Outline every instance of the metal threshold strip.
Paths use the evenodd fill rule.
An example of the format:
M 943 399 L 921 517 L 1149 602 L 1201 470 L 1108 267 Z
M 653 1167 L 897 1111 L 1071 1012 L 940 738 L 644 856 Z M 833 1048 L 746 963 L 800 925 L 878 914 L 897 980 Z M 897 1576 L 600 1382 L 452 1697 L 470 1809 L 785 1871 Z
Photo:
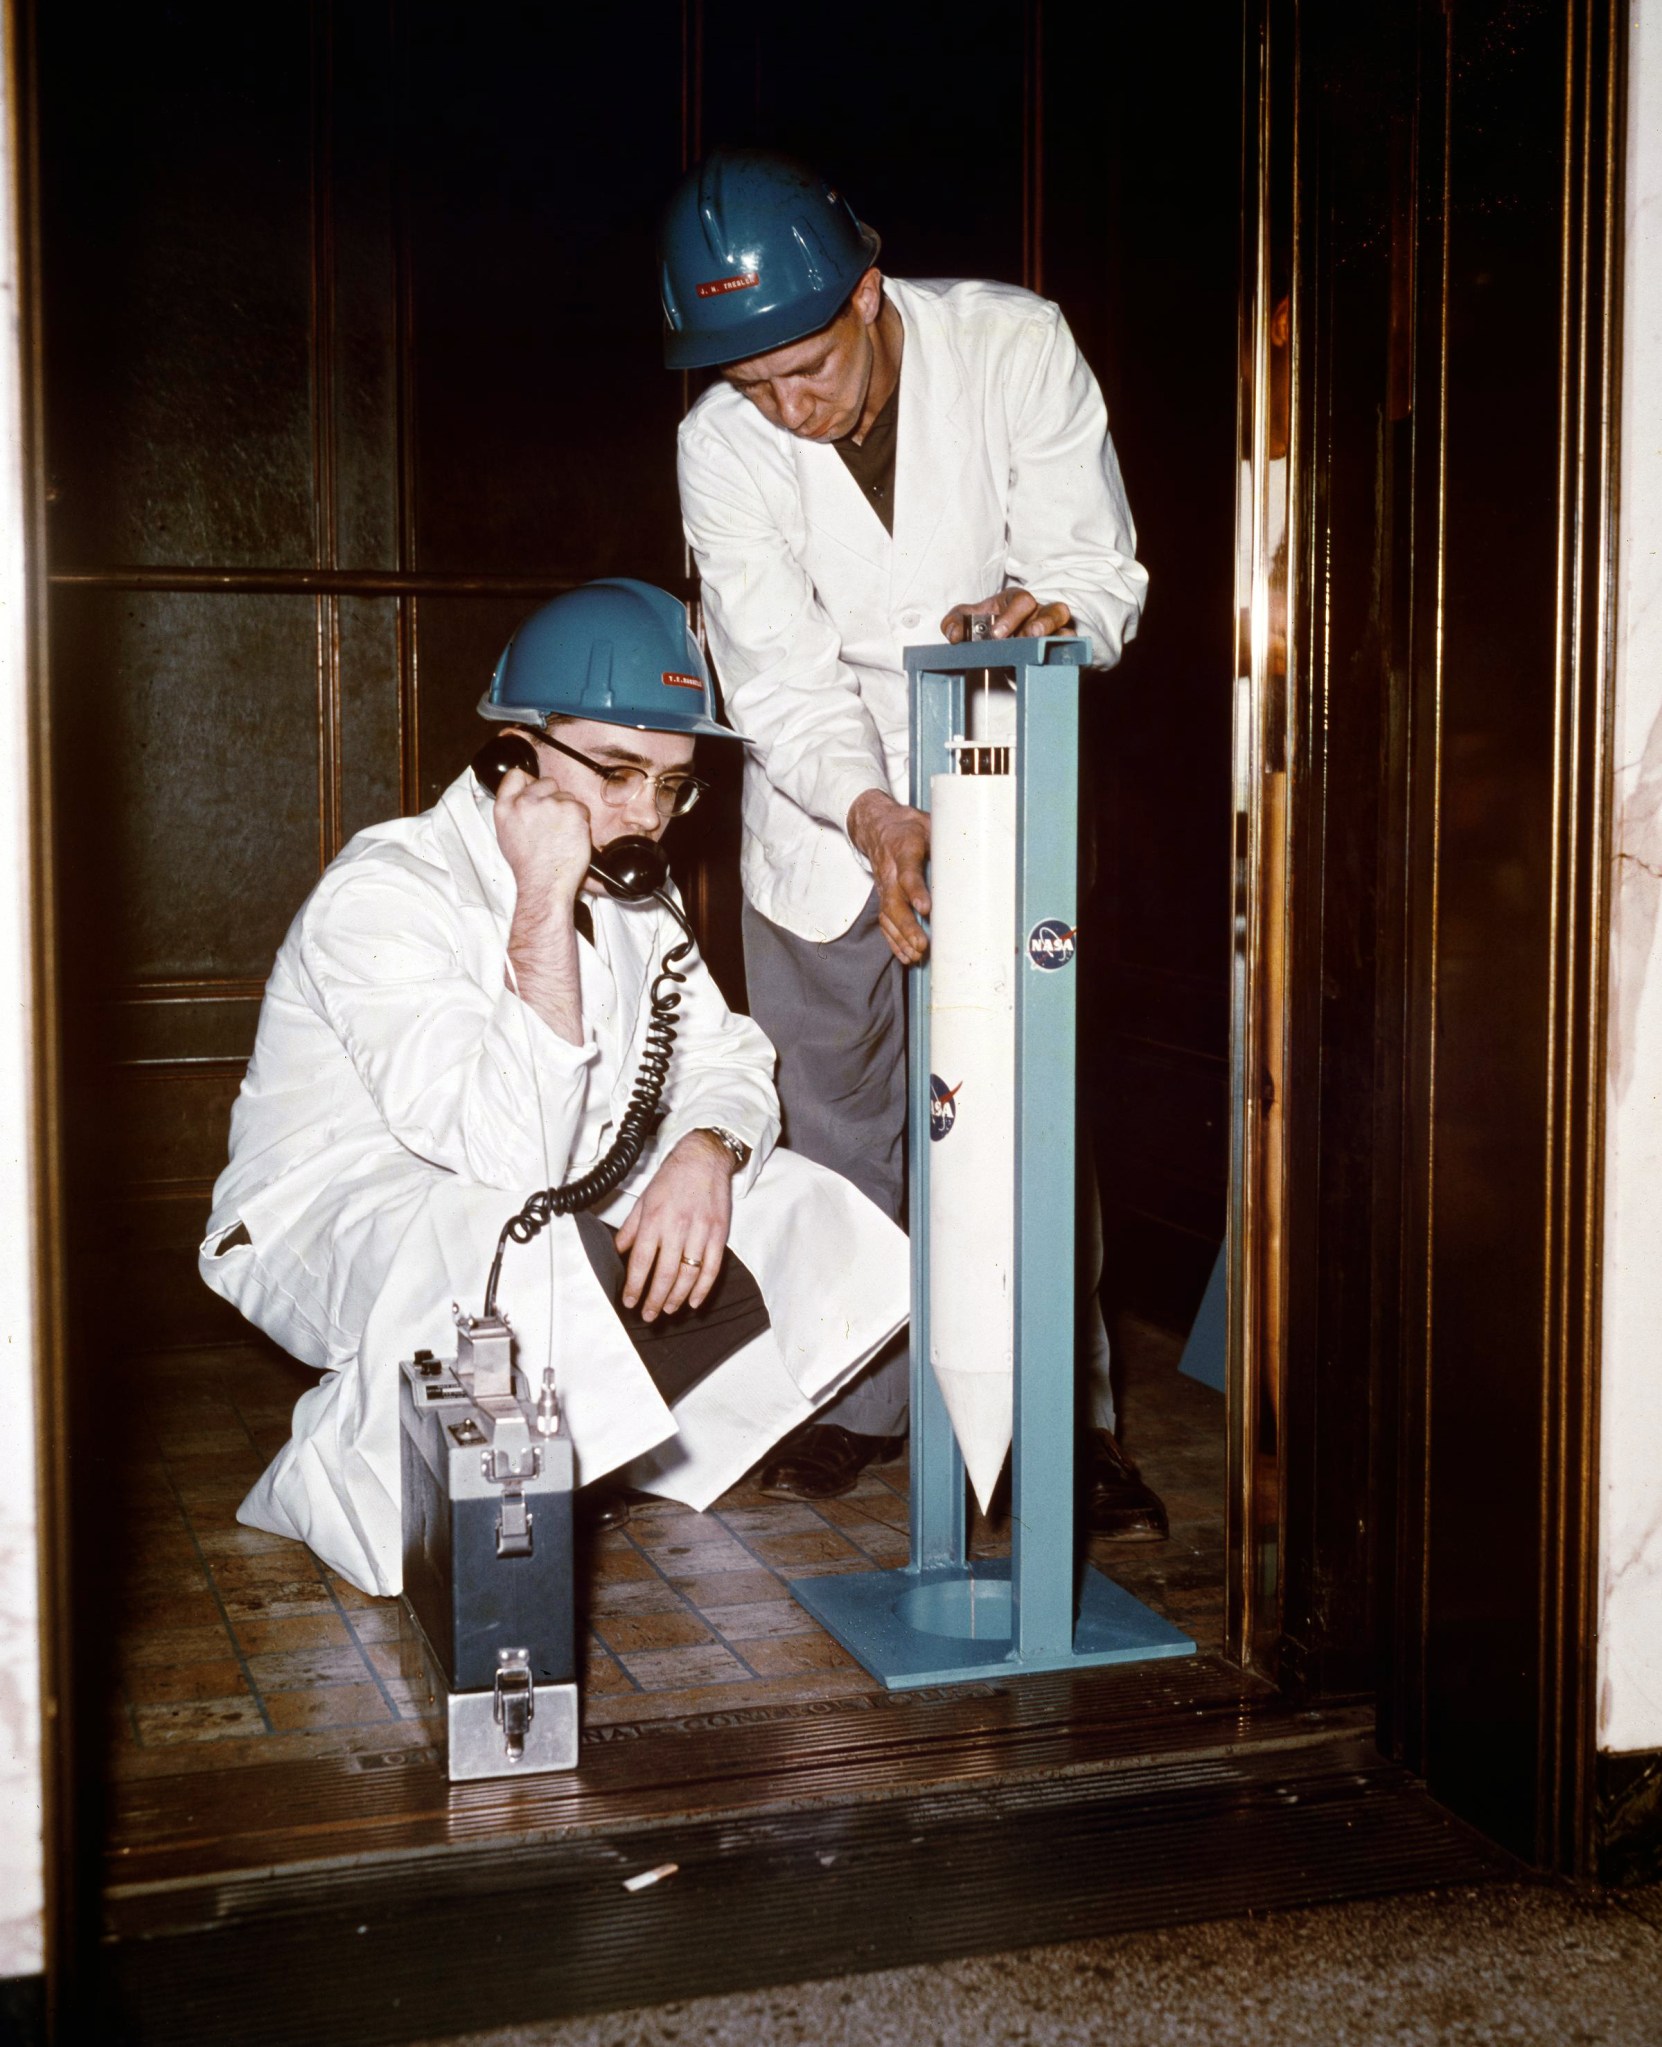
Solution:
M 1169 1668 L 959 1688 L 860 1710 L 721 1726 L 722 1715 L 591 1744 L 575 1776 L 528 1785 L 445 1787 L 433 1763 L 401 1757 L 397 1768 L 291 1765 L 135 1785 L 118 1820 L 106 1897 L 107 2024 L 131 2041 L 386 2042 L 1192 1920 L 1517 1873 L 1502 1855 L 1431 1803 L 1416 1783 L 1375 1753 L 1365 1711 L 1302 1714 L 1206 1660 L 1173 1683 Z M 674 1874 L 631 1891 L 628 1879 L 674 1864 Z

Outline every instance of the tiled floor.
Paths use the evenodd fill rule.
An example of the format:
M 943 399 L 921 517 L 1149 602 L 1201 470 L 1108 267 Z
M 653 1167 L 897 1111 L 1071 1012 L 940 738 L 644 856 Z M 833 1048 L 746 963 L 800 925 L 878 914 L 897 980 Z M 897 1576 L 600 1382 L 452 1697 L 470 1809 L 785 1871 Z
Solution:
M 399 1667 L 397 1603 L 369 1598 L 325 1569 L 303 1546 L 238 1526 L 234 1510 L 256 1474 L 287 1437 L 290 1407 L 312 1376 L 266 1345 L 151 1356 L 136 1365 L 147 1429 L 117 1468 L 122 1558 L 116 1581 L 119 1702 L 112 1726 L 113 1772 L 123 1778 L 326 1754 L 372 1754 L 425 1745 L 427 1736 Z M 627 1528 L 599 1537 L 586 1561 L 587 1609 L 583 1718 L 588 1729 L 877 1690 L 875 1682 L 791 1600 L 787 1578 L 899 1565 L 907 1559 L 905 1461 L 868 1470 L 850 1496 L 817 1506 L 768 1500 L 742 1485 L 702 1516 L 669 1504 L 638 1510 Z M 1095 1561 L 1194 1635 L 1202 1650 L 1216 1647 L 1222 1614 L 1223 1402 L 1176 1373 L 1176 1340 L 1134 1323 L 1116 1332 L 1125 1385 L 1122 1435 L 1169 1506 L 1173 1536 L 1161 1545 L 1095 1544 Z M 992 1523 L 976 1521 L 971 1544 L 979 1555 L 1008 1549 L 1008 1522 L 996 1503 Z
M 410 1695 L 398 1673 L 397 1607 L 367 1597 L 323 1569 L 302 1545 L 238 1526 L 234 1510 L 254 1477 L 287 1436 L 289 1411 L 303 1380 L 296 1368 L 266 1347 L 177 1353 L 140 1362 L 145 1436 L 133 1441 L 119 1475 L 123 1540 L 115 1590 L 119 1707 L 115 1720 L 114 1768 L 121 1775 L 199 1766 L 205 1742 L 228 1762 L 233 1752 L 257 1747 L 263 1757 L 314 1752 L 319 1744 L 396 1746 L 415 1733 Z

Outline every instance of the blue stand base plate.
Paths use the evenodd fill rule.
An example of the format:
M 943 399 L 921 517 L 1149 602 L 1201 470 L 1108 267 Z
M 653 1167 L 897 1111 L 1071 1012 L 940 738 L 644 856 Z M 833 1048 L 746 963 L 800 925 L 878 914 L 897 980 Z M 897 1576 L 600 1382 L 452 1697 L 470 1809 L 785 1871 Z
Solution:
M 1195 1642 L 1124 1589 L 1087 1566 L 1084 1572 L 1071 1652 L 1021 1656 L 1011 1652 L 1010 1560 L 992 1558 L 973 1565 L 802 1578 L 790 1583 L 791 1596 L 891 1691 L 1015 1674 L 1099 1666 L 1194 1654 Z

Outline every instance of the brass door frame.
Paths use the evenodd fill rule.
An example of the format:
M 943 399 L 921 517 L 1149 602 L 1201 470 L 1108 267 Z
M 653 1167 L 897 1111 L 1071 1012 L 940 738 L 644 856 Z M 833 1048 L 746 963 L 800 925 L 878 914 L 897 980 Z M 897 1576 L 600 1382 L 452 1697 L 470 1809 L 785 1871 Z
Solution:
M 35 1182 L 34 1377 L 41 1725 L 40 1744 L 44 1894 L 45 2018 L 47 2038 L 59 2037 L 67 1986 L 94 1916 L 86 1910 L 93 1858 L 79 1852 L 88 1843 L 91 1805 L 79 1776 L 77 1731 L 87 1710 L 73 1689 L 69 1397 L 64 1259 L 67 1221 L 63 1170 L 61 1013 L 58 977 L 58 908 L 49 848 L 54 837 L 47 623 L 46 483 L 42 434 L 44 357 L 40 292 L 34 0 L 0 0 L 12 151 L 3 172 L 12 182 L 18 242 L 20 388 L 23 394 L 23 483 L 26 521 L 29 755 L 27 769 L 32 931 L 34 1115 L 29 1140 Z
M 1399 1497 L 1414 1567 L 1399 1584 L 1384 1733 L 1439 1798 L 1532 1862 L 1580 1876 L 1593 1868 L 1599 1372 L 1617 451 L 1626 11 L 1617 0 L 1569 0 L 1528 10 L 1512 48 L 1487 38 L 1484 12 L 1421 8 L 1419 220 L 1422 313 L 1415 371 L 1421 464 L 1437 479 L 1425 520 L 1436 574 L 1416 576 L 1414 710 L 1422 721 L 1406 845 L 1425 881 L 1409 938 L 1410 1035 L 1421 1055 L 1407 1082 L 1411 1143 L 1403 1229 L 1406 1316 L 1401 1390 L 1411 1426 Z M 1535 459 L 1507 465 L 1508 432 L 1485 412 L 1486 299 L 1519 268 L 1495 194 L 1509 183 L 1470 125 L 1500 78 L 1539 119 L 1533 138 L 1549 175 L 1509 174 L 1517 211 L 1556 222 L 1532 293 L 1514 345 L 1540 362 L 1525 395 L 1539 400 Z M 1509 944 L 1481 942 L 1483 905 L 1503 906 L 1504 858 L 1521 874 L 1518 828 L 1472 821 L 1487 779 L 1532 826 L 1539 875 L 1534 924 Z M 1484 1272 L 1468 1176 L 1505 1153 L 1494 1132 L 1508 1112 L 1532 1134 L 1520 1187 L 1490 1185 L 1490 1199 L 1517 1220 L 1508 1271 Z M 1540 621 L 1521 632 L 1469 506 L 1484 490 L 1529 492 L 1514 580 L 1539 575 Z M 1527 1091 L 1482 1072 L 1486 1049 L 1474 1036 L 1471 977 L 1497 966 L 1511 975 L 1507 1034 L 1528 1037 Z M 1514 1489 L 1498 1539 L 1470 1475 L 1485 1455 L 1499 1460 Z M 1501 1365 L 1472 1353 L 1470 1331 L 1487 1323 L 1512 1350 Z M 1460 1618 L 1481 1588 L 1487 1634 L 1474 1639 Z M 1485 1085 L 1500 1088 L 1499 1115 L 1479 1116 Z M 1538 735 L 1530 753 L 1510 728 L 1527 718 Z
M 1604 1012 L 1625 14 L 1615 0 L 1543 0 L 1508 13 L 1425 0 L 1410 12 L 1369 0 L 1343 18 L 1287 0 L 1253 0 L 1246 18 L 1241 431 L 1243 659 L 1237 660 L 1230 1258 L 1229 1647 L 1243 1661 L 1296 1684 L 1287 1629 L 1319 1637 L 1330 1567 L 1351 1573 L 1350 1646 L 1334 1662 L 1355 1680 L 1364 1635 L 1374 1642 L 1382 1738 L 1447 1803 L 1533 1862 L 1579 1873 L 1591 1862 Z M 1377 953 L 1373 1075 L 1381 1152 L 1371 1192 L 1331 1193 L 1328 987 L 1336 928 L 1358 955 Z M 1366 886 L 1334 871 L 1363 698 L 1377 696 L 1379 831 Z M 1274 411 L 1272 315 L 1286 302 L 1287 538 L 1277 560 L 1266 432 Z M 1316 1281 L 1346 1260 L 1372 1290 L 1373 1331 L 1339 1356 Z M 1345 1458 L 1355 1480 L 1358 1423 L 1333 1421 L 1349 1401 L 1365 1410 L 1371 1499 L 1367 1556 L 1338 1554 Z M 1367 145 L 1344 153 L 1370 41 L 1393 69 Z M 1357 1626 L 1357 1575 L 1371 1575 L 1374 1622 Z M 1285 698 L 1274 653 L 1276 603 L 1285 603 Z M 1506 406 L 1493 403 L 1495 350 L 1506 349 Z M 1278 1457 L 1261 1456 L 1261 1425 L 1274 1416 Z
M 1288 986 L 1294 966 L 1290 786 L 1297 758 L 1291 727 L 1299 492 L 1289 487 L 1298 426 L 1297 342 L 1300 308 L 1291 258 L 1297 235 L 1296 9 L 1291 0 L 1264 0 L 1247 11 L 1243 41 L 1242 214 L 1234 694 L 1233 709 L 1230 1116 L 1227 1259 L 1229 1312 L 1226 1645 L 1234 1660 L 1274 1676 L 1284 1518 L 1277 1443 L 1265 1420 L 1280 1414 L 1287 1294 L 1286 1221 Z

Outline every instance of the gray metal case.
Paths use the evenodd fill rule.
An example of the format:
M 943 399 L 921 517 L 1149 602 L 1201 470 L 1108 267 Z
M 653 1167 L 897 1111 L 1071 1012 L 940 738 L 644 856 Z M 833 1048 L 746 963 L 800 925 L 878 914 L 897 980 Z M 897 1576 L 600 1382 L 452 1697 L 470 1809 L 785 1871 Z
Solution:
M 515 1395 L 507 1328 L 489 1332 L 463 1319 L 461 1358 L 483 1357 L 491 1368 L 477 1371 L 422 1354 L 402 1364 L 401 1440 L 406 1638 L 420 1654 L 405 1656 L 409 1675 L 426 1672 L 453 1779 L 574 1766 L 576 1734 L 572 1449 L 546 1394 L 540 1410 Z

